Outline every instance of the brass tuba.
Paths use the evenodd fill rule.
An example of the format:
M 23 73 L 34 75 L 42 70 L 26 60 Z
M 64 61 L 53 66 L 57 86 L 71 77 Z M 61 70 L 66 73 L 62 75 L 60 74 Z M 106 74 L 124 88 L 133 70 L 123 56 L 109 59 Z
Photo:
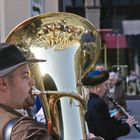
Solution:
M 55 13 L 48 13 L 42 14 L 38 16 L 33 17 L 23 22 L 13 29 L 6 39 L 6 42 L 16 44 L 19 48 L 23 52 L 25 56 L 38 58 L 41 59 L 46 59 L 47 61 L 41 64 L 30 64 L 31 73 L 35 80 L 37 88 L 40 92 L 37 93 L 41 100 L 45 116 L 49 124 L 48 128 L 50 133 L 53 133 L 58 140 L 80 140 L 87 139 L 86 125 L 85 124 L 84 116 L 86 109 L 85 105 L 85 101 L 82 90 L 81 78 L 87 74 L 95 65 L 100 53 L 101 47 L 101 43 L 99 35 L 97 31 L 93 25 L 89 21 L 84 18 L 74 14 L 63 12 L 59 12 Z

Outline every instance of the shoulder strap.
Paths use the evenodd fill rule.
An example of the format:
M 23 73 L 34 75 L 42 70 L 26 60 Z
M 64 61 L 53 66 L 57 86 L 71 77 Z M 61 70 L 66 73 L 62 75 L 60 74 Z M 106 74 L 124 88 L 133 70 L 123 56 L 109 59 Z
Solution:
M 10 140 L 12 129 L 15 124 L 18 120 L 20 118 L 14 118 L 10 120 L 5 126 L 3 132 L 3 140 Z
M 11 113 L 17 116 L 17 117 L 10 120 L 5 126 L 3 130 L 3 134 L 4 140 L 10 140 L 12 129 L 14 125 L 17 121 L 17 120 L 23 116 L 23 115 L 16 111 L 12 108 L 3 104 L 0 103 L 0 108 L 2 108 L 6 111 Z
M 18 116 L 22 117 L 23 115 L 16 111 L 12 108 L 3 104 L 0 103 L 0 108 L 2 108 L 8 112 L 9 112 L 17 116 Z

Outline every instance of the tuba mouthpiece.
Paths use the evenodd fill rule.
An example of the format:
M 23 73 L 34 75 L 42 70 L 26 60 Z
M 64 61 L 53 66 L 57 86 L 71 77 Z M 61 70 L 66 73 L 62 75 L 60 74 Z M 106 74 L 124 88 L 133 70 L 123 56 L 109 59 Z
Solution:
M 38 95 L 42 92 L 39 90 L 38 90 L 34 85 L 32 88 L 32 95 Z

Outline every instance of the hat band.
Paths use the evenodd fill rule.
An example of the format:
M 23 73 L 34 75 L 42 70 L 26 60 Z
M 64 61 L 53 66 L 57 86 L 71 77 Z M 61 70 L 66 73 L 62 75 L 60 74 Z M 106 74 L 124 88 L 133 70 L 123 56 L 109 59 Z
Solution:
M 28 62 L 23 62 L 19 63 L 16 65 L 10 67 L 6 69 L 0 71 L 0 77 L 4 76 L 11 72 L 20 66 L 27 63 Z

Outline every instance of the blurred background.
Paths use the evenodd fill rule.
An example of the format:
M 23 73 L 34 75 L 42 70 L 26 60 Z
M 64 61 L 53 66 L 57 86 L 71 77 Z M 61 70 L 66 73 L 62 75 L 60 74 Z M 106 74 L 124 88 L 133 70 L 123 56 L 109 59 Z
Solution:
M 140 125 L 140 111 L 138 107 L 140 104 L 140 54 L 140 8 L 140 0 L 52 0 L 0 0 L 0 41 L 4 42 L 7 36 L 12 30 L 16 26 L 20 23 L 33 16 L 48 12 L 67 12 L 74 13 L 83 17 L 87 18 L 90 22 L 94 24 L 98 31 L 101 37 L 102 44 L 102 48 L 100 57 L 98 61 L 99 64 L 103 64 L 108 71 L 114 71 L 118 73 L 120 77 L 120 81 L 124 84 L 127 104 L 127 107 L 130 114 L 134 115 Z M 131 140 L 140 139 L 140 134 L 134 129 L 128 136 L 127 136 L 120 139 Z

